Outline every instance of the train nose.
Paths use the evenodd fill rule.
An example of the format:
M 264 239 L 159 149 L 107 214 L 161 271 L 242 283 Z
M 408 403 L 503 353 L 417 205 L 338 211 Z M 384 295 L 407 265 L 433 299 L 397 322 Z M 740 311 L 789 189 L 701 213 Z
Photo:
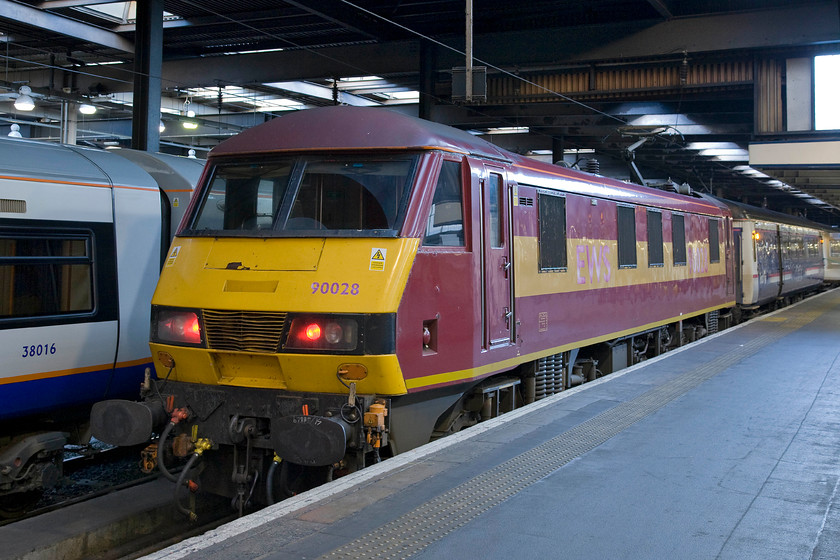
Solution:
M 128 446 L 141 444 L 148 441 L 154 431 L 158 431 L 166 424 L 167 416 L 163 405 L 160 401 L 138 402 L 123 400 L 110 400 L 97 403 L 93 406 L 91 413 L 91 429 L 93 437 L 107 444 L 119 446 Z

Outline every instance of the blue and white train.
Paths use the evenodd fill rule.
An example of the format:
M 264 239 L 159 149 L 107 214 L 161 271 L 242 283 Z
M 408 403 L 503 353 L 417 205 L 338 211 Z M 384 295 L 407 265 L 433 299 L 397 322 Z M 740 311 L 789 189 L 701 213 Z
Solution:
M 170 239 L 202 170 L 203 161 L 127 150 L 110 151 L 0 137 L 0 514 L 16 515 L 61 477 L 64 446 L 88 442 L 87 418 L 91 404 L 104 398 L 134 397 L 151 362 L 148 340 L 150 301 Z

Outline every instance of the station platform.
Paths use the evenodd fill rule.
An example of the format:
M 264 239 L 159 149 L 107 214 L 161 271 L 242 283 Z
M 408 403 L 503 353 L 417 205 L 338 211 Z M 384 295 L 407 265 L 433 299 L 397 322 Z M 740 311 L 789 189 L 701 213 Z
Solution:
M 824 559 L 840 557 L 840 292 L 833 290 L 633 367 L 538 402 L 315 489 L 146 557 L 159 560 L 406 558 L 427 559 L 475 557 L 497 559 L 540 558 L 610 559 Z

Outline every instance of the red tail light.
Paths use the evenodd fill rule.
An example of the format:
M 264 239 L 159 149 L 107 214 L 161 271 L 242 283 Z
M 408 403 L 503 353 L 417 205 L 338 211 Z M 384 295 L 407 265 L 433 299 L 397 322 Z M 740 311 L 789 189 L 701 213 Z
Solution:
M 287 349 L 335 350 L 348 351 L 356 350 L 358 343 L 358 321 L 354 318 L 330 316 L 303 316 L 292 319 L 287 340 L 284 346 Z
M 156 315 L 153 325 L 152 340 L 159 342 L 192 345 L 199 345 L 203 343 L 201 321 L 197 312 L 188 310 L 166 309 L 160 309 Z
M 302 332 L 304 340 L 310 342 L 316 342 L 321 336 L 322 331 L 321 326 L 317 323 L 310 323 L 304 328 Z

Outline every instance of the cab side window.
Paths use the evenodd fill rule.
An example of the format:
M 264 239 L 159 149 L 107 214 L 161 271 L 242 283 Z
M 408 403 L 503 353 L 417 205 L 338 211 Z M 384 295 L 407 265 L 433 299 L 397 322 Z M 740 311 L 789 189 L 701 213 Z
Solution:
M 448 160 L 443 160 L 436 187 L 431 211 L 427 223 L 423 244 L 427 246 L 456 247 L 465 247 L 464 224 L 463 220 L 462 167 L 460 162 Z

